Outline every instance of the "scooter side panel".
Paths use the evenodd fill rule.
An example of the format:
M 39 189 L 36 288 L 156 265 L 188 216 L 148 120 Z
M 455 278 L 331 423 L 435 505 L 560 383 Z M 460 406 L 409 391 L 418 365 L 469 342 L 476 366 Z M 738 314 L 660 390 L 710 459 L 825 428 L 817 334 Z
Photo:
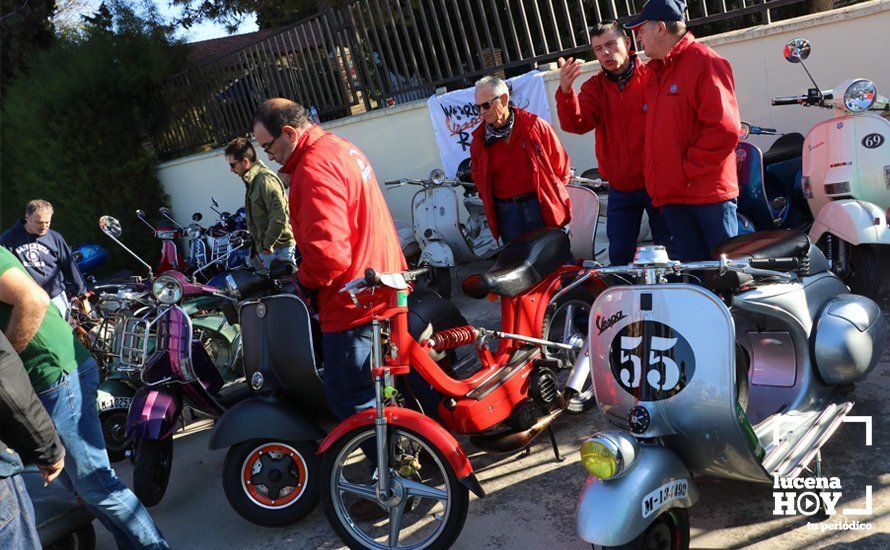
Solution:
M 890 229 L 887 224 L 886 213 L 874 204 L 858 200 L 845 199 L 830 202 L 824 206 L 817 216 L 809 233 L 809 237 L 812 242 L 817 242 L 826 233 L 830 233 L 841 239 L 853 245 L 868 244 L 890 244 Z
M 181 402 L 177 397 L 169 393 L 144 386 L 138 389 L 130 407 L 127 422 L 127 435 L 135 439 L 151 439 L 156 440 L 170 437 L 175 429 L 177 421 L 181 413 Z
M 663 447 L 651 445 L 642 445 L 632 467 L 626 474 L 616 479 L 602 481 L 590 475 L 587 480 L 579 499 L 576 521 L 578 535 L 585 541 L 601 546 L 617 546 L 627 544 L 642 533 L 661 513 L 674 507 L 689 508 L 699 500 L 699 492 L 693 477 L 680 459 L 670 450 Z M 670 497 L 664 499 L 656 497 L 653 493 L 666 486 L 675 489 Z
M 325 434 L 320 428 L 306 418 L 304 413 L 282 400 L 268 397 L 252 397 L 234 405 L 216 420 L 215 426 L 209 442 L 209 449 L 216 450 L 230 447 L 239 443 L 254 439 L 273 439 L 289 441 L 316 441 L 322 439 Z

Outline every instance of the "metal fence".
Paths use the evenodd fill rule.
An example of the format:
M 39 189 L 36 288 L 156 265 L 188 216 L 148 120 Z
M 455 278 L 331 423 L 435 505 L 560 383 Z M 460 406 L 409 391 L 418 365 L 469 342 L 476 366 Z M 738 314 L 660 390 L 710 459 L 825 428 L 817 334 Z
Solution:
M 168 158 L 225 144 L 229 139 L 249 133 L 252 114 L 261 101 L 269 97 L 288 97 L 315 109 L 322 122 L 428 97 L 441 85 L 451 89 L 465 87 L 484 74 L 517 74 L 562 56 L 589 52 L 588 28 L 597 22 L 615 18 L 624 23 L 640 10 L 644 0 L 354 0 L 339 8 L 327 7 L 320 13 L 229 55 L 192 67 L 159 86 L 153 109 L 157 123 L 152 135 L 160 156 Z M 770 23 L 776 11 L 808 0 L 690 0 L 689 23 L 699 37 L 728 30 Z

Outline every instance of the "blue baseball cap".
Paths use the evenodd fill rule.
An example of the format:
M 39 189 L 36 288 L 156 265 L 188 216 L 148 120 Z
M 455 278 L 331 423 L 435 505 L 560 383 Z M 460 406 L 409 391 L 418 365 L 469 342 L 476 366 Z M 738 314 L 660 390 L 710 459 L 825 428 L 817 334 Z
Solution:
M 648 21 L 685 21 L 685 13 L 687 6 L 685 0 L 650 0 L 644 4 L 642 10 L 636 18 L 624 24 L 624 28 L 631 29 L 637 27 Z

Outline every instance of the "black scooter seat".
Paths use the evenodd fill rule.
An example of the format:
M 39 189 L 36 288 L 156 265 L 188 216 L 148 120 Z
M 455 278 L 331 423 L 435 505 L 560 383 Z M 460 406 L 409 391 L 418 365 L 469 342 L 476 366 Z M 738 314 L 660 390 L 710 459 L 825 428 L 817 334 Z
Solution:
M 763 154 L 763 162 L 764 166 L 792 159 L 801 157 L 805 137 L 799 133 L 791 133 L 782 136 L 774 142 L 770 149 Z
M 760 231 L 739 236 L 728 239 L 719 244 L 712 252 L 712 259 L 719 259 L 720 255 L 724 254 L 731 259 L 753 259 L 792 258 L 805 259 L 810 249 L 810 240 L 804 233 L 794 230 L 773 230 L 771 231 Z
M 529 232 L 517 238 L 504 247 L 494 264 L 486 273 L 470 275 L 463 281 L 463 293 L 469 297 L 481 299 L 491 294 L 509 297 L 514 297 L 524 292 L 538 283 L 560 266 L 572 260 L 569 237 L 565 232 L 559 229 L 544 228 Z

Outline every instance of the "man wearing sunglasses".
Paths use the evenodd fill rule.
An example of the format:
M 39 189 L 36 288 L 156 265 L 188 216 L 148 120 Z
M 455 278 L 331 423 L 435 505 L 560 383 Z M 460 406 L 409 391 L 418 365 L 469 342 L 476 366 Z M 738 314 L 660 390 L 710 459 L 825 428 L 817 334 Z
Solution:
M 325 396 L 333 413 L 342 419 L 373 405 L 374 394 L 370 369 L 371 335 L 371 310 L 354 305 L 347 293 L 339 292 L 347 282 L 363 276 L 368 267 L 381 272 L 401 271 L 407 268 L 393 221 L 369 161 L 355 145 L 312 124 L 304 107 L 288 99 L 277 98 L 264 101 L 253 118 L 253 134 L 271 159 L 284 166 L 280 171 L 290 176 L 290 220 L 296 242 L 303 257 L 297 277 L 304 287 L 318 292 L 317 301 L 323 340 Z
M 295 253 L 295 243 L 289 221 L 288 203 L 284 187 L 278 176 L 257 158 L 254 147 L 247 138 L 240 137 L 230 141 L 225 150 L 225 155 L 231 171 L 240 177 L 245 183 L 245 206 L 249 230 L 254 240 L 258 258 L 264 268 L 268 269 L 274 259 L 279 258 L 289 261 L 294 261 Z
M 571 215 L 568 193 L 565 187 L 570 178 L 569 158 L 552 127 L 544 119 L 510 104 L 508 86 L 500 78 L 489 76 L 478 81 L 475 86 L 476 105 L 483 121 L 474 131 L 470 149 L 472 176 L 484 205 L 489 225 L 494 237 L 506 243 L 529 231 L 544 227 L 561 227 L 569 222 Z

